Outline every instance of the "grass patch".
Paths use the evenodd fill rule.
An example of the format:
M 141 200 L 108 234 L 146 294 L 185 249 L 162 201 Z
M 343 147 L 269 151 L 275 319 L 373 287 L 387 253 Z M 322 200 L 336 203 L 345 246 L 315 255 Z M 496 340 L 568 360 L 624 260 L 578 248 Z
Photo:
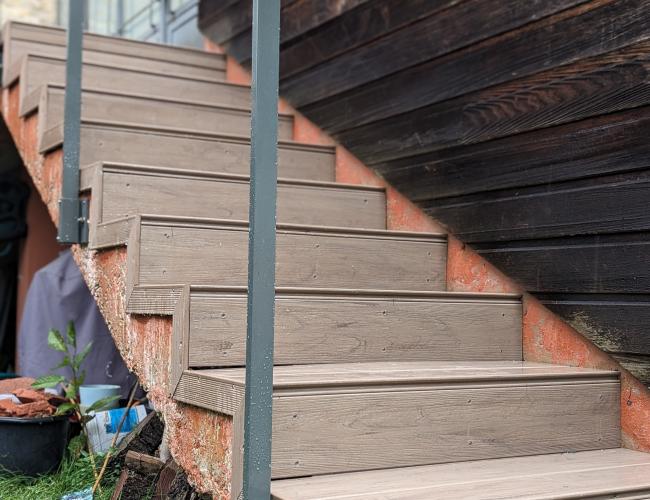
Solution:
M 65 494 L 81 491 L 92 486 L 94 482 L 94 477 L 90 461 L 87 456 L 82 456 L 75 460 L 65 460 L 56 473 L 42 476 L 35 478 L 30 478 L 5 472 L 0 472 L 0 499 L 5 500 L 58 500 Z M 119 473 L 107 471 L 102 481 L 102 492 L 95 495 L 95 500 L 109 500 L 115 486 Z M 94 460 L 101 465 L 102 456 L 96 455 Z

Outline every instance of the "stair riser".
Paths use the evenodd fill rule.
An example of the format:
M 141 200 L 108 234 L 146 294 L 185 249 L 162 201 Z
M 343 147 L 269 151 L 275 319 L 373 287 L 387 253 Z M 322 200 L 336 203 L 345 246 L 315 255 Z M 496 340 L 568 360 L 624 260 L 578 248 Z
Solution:
M 275 397 L 273 405 L 273 476 L 277 478 L 348 471 L 538 454 L 609 448 L 620 446 L 618 413 L 619 393 L 618 382 L 602 383 L 560 384 L 419 391 L 365 394 Z
M 250 111 L 222 108 L 215 108 L 168 101 L 156 101 L 134 97 L 84 92 L 82 100 L 82 120 L 106 120 L 138 125 L 146 125 L 204 131 L 250 136 Z M 62 89 L 49 88 L 44 106 L 42 101 L 39 105 L 41 116 L 39 125 L 41 131 L 47 130 L 63 121 L 64 93 Z M 282 115 L 278 124 L 278 136 L 280 140 L 291 140 L 293 132 L 293 120 L 289 117 Z
M 521 304 L 517 302 L 463 301 L 436 299 L 355 298 L 351 296 L 331 297 L 280 297 L 276 297 L 275 345 L 274 359 L 276 364 L 298 364 L 384 361 L 483 360 L 522 360 L 521 331 Z M 193 293 L 190 301 L 189 346 L 189 367 L 241 366 L 245 363 L 246 319 L 246 296 L 221 297 L 211 294 Z
M 151 59 L 128 55 L 89 50 L 88 47 L 84 47 L 83 61 L 87 63 L 105 64 L 140 70 L 158 72 L 174 76 L 205 78 L 223 81 L 225 80 L 225 65 L 217 60 L 212 67 L 193 66 L 179 62 Z M 8 73 L 12 65 L 28 54 L 32 54 L 47 57 L 66 58 L 66 50 L 64 46 L 42 44 L 27 40 L 15 39 L 10 41 L 10 50 L 7 56 L 7 61 L 3 67 L 3 84 L 8 85 Z
M 167 176 L 141 175 L 107 171 L 96 173 L 102 178 L 96 180 L 96 189 L 102 190 L 101 207 L 94 206 L 95 221 L 108 221 L 131 215 L 148 214 L 242 220 L 248 220 L 249 196 L 249 183 L 242 181 L 219 181 Z M 278 223 L 288 223 L 378 229 L 386 229 L 386 210 L 385 195 L 383 191 L 366 191 L 343 188 L 339 189 L 281 183 L 278 187 Z
M 112 54 L 120 54 L 140 58 L 174 62 L 188 65 L 212 68 L 225 68 L 225 61 L 223 56 L 197 50 L 160 44 L 141 42 L 125 38 L 107 37 L 100 35 L 86 33 L 83 38 L 83 46 L 85 50 L 100 51 Z M 57 46 L 65 50 L 66 42 L 66 31 L 60 28 L 12 23 L 5 34 L 5 41 L 10 41 L 9 46 L 16 40 L 25 40 L 40 46 Z M 12 61 L 16 54 L 11 53 Z
M 225 84 L 214 81 L 205 81 L 180 78 L 110 67 L 85 65 L 82 77 L 83 88 L 130 93 L 152 97 L 160 97 L 173 99 L 181 98 L 193 101 L 225 106 L 250 107 L 250 91 L 248 87 Z M 65 62 L 52 59 L 29 58 L 23 69 L 21 77 L 21 96 L 27 95 L 43 84 L 65 85 Z
M 170 135 L 153 132 L 83 125 L 81 134 L 81 164 L 86 165 L 105 160 L 163 167 L 249 175 L 250 155 L 250 147 L 248 141 L 232 141 L 207 139 L 196 136 Z M 278 177 L 331 182 L 334 181 L 335 154 L 333 149 L 285 146 L 280 145 L 278 152 Z M 56 135 L 48 142 L 59 144 L 62 137 L 62 127 L 56 127 L 55 134 L 47 133 L 45 137 Z
M 276 286 L 294 287 L 423 290 L 428 291 L 445 290 L 446 241 L 439 239 L 406 239 L 296 232 L 277 230 Z M 134 241 L 129 243 L 129 252 L 136 252 L 137 265 L 129 271 L 134 280 L 131 284 L 180 284 L 234 286 L 246 286 L 248 270 L 247 258 L 248 230 L 241 227 L 221 228 L 172 226 L 143 224 L 140 228 L 139 245 Z

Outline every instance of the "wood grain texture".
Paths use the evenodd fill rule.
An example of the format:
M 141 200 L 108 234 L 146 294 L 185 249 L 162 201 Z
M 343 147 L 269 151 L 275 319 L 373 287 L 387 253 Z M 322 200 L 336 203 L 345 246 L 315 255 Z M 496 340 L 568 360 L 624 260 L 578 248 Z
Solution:
M 184 371 L 189 365 L 188 357 L 189 349 L 190 325 L 190 287 L 186 285 L 180 288 L 180 295 L 174 309 L 172 324 L 172 330 L 170 364 L 170 376 L 169 385 L 167 392 L 169 396 L 173 396 L 181 380 Z M 129 303 L 134 302 L 130 298 Z
M 346 363 L 275 366 L 273 379 L 274 395 L 278 397 L 289 397 L 320 394 L 345 393 L 382 392 L 389 388 L 398 392 L 405 388 L 463 389 L 487 383 L 528 384 L 548 384 L 552 382 L 567 383 L 590 380 L 602 383 L 618 381 L 618 372 L 522 361 L 502 361 L 434 361 Z M 196 370 L 201 376 L 241 386 L 245 385 L 245 368 Z
M 490 141 L 486 143 L 455 147 L 412 157 L 407 157 L 378 164 L 374 166 L 386 179 L 412 200 L 421 201 L 512 188 L 539 185 L 642 169 L 650 168 L 650 145 L 645 138 L 650 132 L 650 107 L 642 108 L 603 116 L 564 125 Z
M 446 242 L 442 237 L 387 236 L 347 233 L 323 233 L 316 230 L 289 230 L 279 227 L 277 234 L 277 260 L 276 264 L 277 286 L 339 287 L 344 288 L 387 288 L 410 290 L 439 290 L 445 287 Z M 234 226 L 171 224 L 162 222 L 142 225 L 140 246 L 131 246 L 132 252 L 140 255 L 139 271 L 133 284 L 174 284 L 178 283 L 235 286 L 245 285 L 247 281 L 247 253 L 248 235 L 247 228 Z
M 646 267 L 639 264 L 647 261 L 650 250 L 650 235 L 646 233 L 631 234 L 621 235 L 607 235 L 514 242 L 477 244 L 475 246 L 479 252 L 498 267 L 507 270 L 510 276 L 523 285 L 528 291 L 549 293 L 572 292 L 579 290 L 583 293 L 637 293 L 646 294 L 650 287 L 650 273 Z
M 161 60 L 145 58 L 94 50 L 84 47 L 83 58 L 84 63 L 105 64 L 114 65 L 125 68 L 155 71 L 171 76 L 181 74 L 192 77 L 207 78 L 218 80 L 225 80 L 225 62 L 215 63 L 214 67 L 197 66 L 184 64 L 182 60 L 177 61 L 171 60 Z M 10 50 L 7 54 L 7 66 L 3 66 L 3 85 L 6 86 L 11 83 L 7 73 L 12 64 L 28 54 L 47 57 L 66 58 L 66 47 L 59 45 L 49 45 L 34 41 L 19 39 L 12 39 L 9 46 Z M 224 57 L 215 55 L 218 59 Z
M 249 190 L 248 178 L 209 177 L 175 171 L 159 172 L 142 169 L 105 165 L 96 173 L 103 176 L 102 220 L 107 221 L 137 214 L 147 214 L 204 217 L 239 220 L 248 220 Z M 384 191 L 366 189 L 292 183 L 288 181 L 280 181 L 278 185 L 278 222 L 287 223 L 377 229 L 386 229 L 386 204 Z
M 389 79 L 391 74 L 406 72 L 413 67 L 488 38 L 514 29 L 545 16 L 585 2 L 581 0 L 556 0 L 542 4 L 527 2 L 470 0 L 444 4 L 436 1 L 431 7 L 452 7 L 445 10 L 431 11 L 432 15 L 408 25 L 404 29 L 393 32 L 386 30 L 382 37 L 375 40 L 371 37 L 359 48 L 349 50 L 337 57 L 325 62 L 312 70 L 283 81 L 281 86 L 298 106 L 306 106 L 362 86 L 372 87 L 371 82 L 382 79 Z M 324 84 L 323 79 L 329 74 L 337 74 L 345 68 L 345 73 L 336 78 L 336 85 L 332 88 Z M 311 97 L 304 87 L 315 86 Z M 414 10 L 418 10 L 417 2 L 410 2 L 408 8 L 415 3 Z M 385 16 L 391 16 L 387 9 Z
M 338 0 L 334 2 L 324 2 L 320 0 L 298 0 L 291 2 L 282 2 L 280 41 L 284 45 L 292 45 L 293 41 L 303 38 L 310 30 L 328 22 L 349 11 L 353 11 L 360 5 L 367 4 L 370 0 Z M 210 23 L 200 23 L 203 33 L 209 36 L 214 34 L 217 39 L 222 39 L 221 44 L 227 52 L 237 58 L 246 66 L 250 66 L 250 55 L 252 44 L 250 14 L 249 10 L 252 2 L 248 0 L 231 9 L 235 17 L 228 18 L 228 13 L 224 12 L 221 17 L 225 19 L 227 24 L 232 24 L 246 29 L 234 29 L 237 33 L 227 40 L 216 32 L 220 28 Z
M 584 304 L 565 310 L 565 320 L 593 299 L 592 313 L 600 304 L 591 294 L 638 294 L 646 303 L 649 289 L 646 268 L 648 221 L 644 208 L 649 202 L 645 177 L 650 169 L 650 111 L 647 81 L 650 25 L 649 0 L 599 0 L 556 2 L 491 2 L 465 0 L 452 4 L 407 0 L 398 6 L 390 0 L 363 3 L 322 23 L 315 20 L 309 31 L 281 46 L 282 94 L 306 116 L 330 133 L 398 190 L 478 249 L 502 270 L 538 294 L 584 294 Z M 579 331 L 593 339 L 593 332 L 605 332 L 600 345 L 630 345 L 629 332 L 644 350 L 646 334 L 634 315 L 628 314 L 627 327 L 607 312 Z M 615 351 L 618 356 L 635 358 L 626 362 L 645 378 L 644 360 L 650 355 L 650 347 L 644 352 Z M 246 64 L 249 47 L 239 46 L 231 36 L 231 54 Z M 296 16 L 296 23 L 311 23 L 313 15 Z M 228 13 L 215 16 L 227 24 Z
M 650 356 L 646 355 L 630 354 L 612 354 L 615 360 L 617 361 L 627 370 L 640 381 L 650 387 Z
M 545 293 L 537 295 L 544 305 L 565 319 L 572 326 L 600 348 L 611 355 L 644 384 L 650 386 L 650 349 L 650 337 L 647 326 L 650 319 L 650 301 L 647 294 L 587 294 Z
M 337 13 L 336 22 L 324 23 L 312 16 L 313 22 L 321 25 L 319 29 L 306 34 L 294 43 L 282 48 L 280 63 L 280 74 L 282 79 L 286 79 L 296 74 L 341 56 L 377 38 L 384 37 L 401 28 L 428 16 L 434 15 L 443 9 L 458 4 L 462 0 L 411 0 L 406 7 L 403 0 L 389 0 L 385 2 L 364 2 L 355 9 Z M 332 2 L 326 2 L 332 10 L 336 5 Z
M 190 372 L 186 371 L 181 377 L 173 397 L 178 401 L 183 402 L 232 416 L 237 412 L 241 405 L 244 395 L 244 389 L 240 386 L 222 382 L 203 376 L 199 371 L 194 371 Z
M 131 314 L 154 315 L 158 315 L 169 316 L 173 315 L 178 303 L 184 292 L 184 287 L 181 286 L 173 287 L 164 286 L 160 287 L 136 287 L 131 290 L 126 308 L 127 313 Z
M 252 0 L 235 0 L 226 2 L 201 2 L 200 9 L 200 20 L 199 27 L 206 36 L 208 36 L 217 43 L 222 44 L 243 31 L 250 31 L 252 23 Z M 281 0 L 280 5 L 282 10 L 297 0 Z M 281 34 L 286 37 L 286 29 L 283 29 Z M 281 19 L 284 21 L 285 17 Z
M 326 363 L 360 361 L 468 360 L 521 360 L 521 304 L 514 300 L 463 299 L 452 295 L 446 298 L 370 297 L 308 295 L 304 296 L 277 295 L 274 363 L 281 364 Z M 226 294 L 193 292 L 190 307 L 190 344 L 189 363 L 190 367 L 237 366 L 245 363 L 246 296 L 242 294 Z
M 623 449 L 603 450 L 468 462 L 461 464 L 445 464 L 345 474 L 296 479 L 278 480 L 272 483 L 273 500 L 322 500 L 334 498 L 348 500 L 371 496 L 375 497 L 420 500 L 439 498 L 454 500 L 494 500 L 506 497 L 533 495 L 540 500 L 555 500 L 559 498 L 605 498 L 609 495 L 625 499 L 640 498 L 650 493 L 650 461 L 647 454 Z M 517 471 L 522 477 L 513 477 L 513 471 Z
M 337 132 L 400 114 L 488 87 L 540 72 L 549 68 L 606 53 L 649 38 L 649 20 L 645 13 L 648 6 L 645 0 L 599 0 L 556 15 L 517 30 L 489 39 L 484 42 L 393 74 L 345 92 L 341 82 L 328 82 L 326 88 L 337 95 L 333 97 L 337 102 L 336 111 L 325 92 L 317 93 L 309 82 L 295 81 L 295 89 L 283 84 L 282 89 L 294 105 L 327 131 Z M 456 30 L 455 37 L 465 40 L 465 30 Z M 517 6 L 532 5 L 528 2 L 516 2 Z M 482 14 L 477 20 L 482 24 L 486 22 Z M 531 47 L 544 47 L 544 50 L 531 50 Z M 588 38 L 584 33 L 598 33 Z M 356 73 L 346 70 L 345 75 Z M 488 19 L 500 19 L 491 15 Z
M 575 328 L 582 332 L 591 340 L 607 352 L 634 355 L 644 355 L 650 351 L 650 334 L 647 327 L 650 320 L 650 301 L 646 294 L 596 294 L 555 293 L 551 294 L 537 294 L 538 299 L 548 308 L 564 317 Z
M 136 126 L 113 122 L 83 121 L 81 133 L 81 166 L 88 165 L 106 160 L 172 168 L 248 175 L 250 162 L 250 140 L 244 137 L 192 131 L 172 128 L 166 129 Z M 281 140 L 278 147 L 278 177 L 330 182 L 334 182 L 335 152 L 333 147 L 305 145 Z M 63 128 L 60 124 L 44 133 L 42 144 L 43 152 L 62 146 Z
M 109 37 L 96 34 L 86 33 L 83 40 L 84 50 L 100 51 L 109 53 L 156 60 L 181 62 L 185 65 L 189 65 L 213 68 L 225 68 L 225 61 L 223 56 L 196 49 L 145 42 L 124 38 Z M 12 41 L 17 39 L 36 42 L 42 46 L 51 45 L 65 47 L 66 43 L 66 31 L 58 27 L 38 25 L 12 21 L 3 32 L 5 47 L 9 47 Z
M 583 60 L 484 90 L 422 108 L 380 121 L 347 130 L 341 136 L 347 146 L 370 165 L 456 146 L 472 144 L 623 110 L 650 104 L 650 42 L 644 41 L 614 52 Z
M 272 469 L 275 478 L 338 472 L 512 456 L 618 447 L 620 442 L 617 408 L 619 396 L 617 383 L 583 383 L 542 386 L 514 387 L 502 386 L 456 390 L 393 392 L 363 394 L 283 397 L 275 398 L 273 412 L 274 430 Z
M 650 215 L 646 212 L 650 198 L 650 169 L 632 172 L 576 181 L 565 182 L 552 187 L 546 186 L 513 189 L 490 193 L 489 201 L 483 194 L 442 199 L 419 203 L 427 213 L 451 227 L 462 240 L 470 243 L 494 241 L 509 241 L 593 234 L 623 233 L 650 230 Z
M 234 134 L 249 137 L 250 133 L 250 110 L 244 108 L 222 107 L 186 101 L 179 101 L 139 96 L 134 94 L 123 94 L 86 90 L 82 94 L 82 120 L 117 120 L 123 123 L 137 125 L 149 125 L 161 127 L 174 127 L 200 131 L 208 130 L 214 133 Z M 49 85 L 42 91 L 47 94 L 46 108 L 38 111 L 42 114 L 43 130 L 49 129 L 61 122 L 63 115 L 63 88 Z M 282 140 L 290 140 L 293 134 L 293 118 L 288 115 L 280 115 L 278 126 L 278 137 Z
M 95 89 L 174 99 L 181 97 L 194 101 L 226 106 L 243 107 L 250 107 L 250 87 L 231 84 L 215 79 L 198 78 L 180 73 L 174 75 L 143 69 L 126 68 L 115 65 L 102 65 L 91 63 L 84 63 L 82 76 L 84 89 Z M 21 74 L 21 96 L 24 96 L 44 84 L 65 85 L 65 59 L 30 55 L 24 56 Z
M 462 363 L 444 362 L 420 362 L 416 363 L 363 363 L 275 367 L 274 372 L 273 441 L 273 478 L 423 464 L 618 447 L 620 443 L 618 410 L 619 388 L 618 373 L 523 362 Z M 184 393 L 184 400 L 213 410 L 233 403 L 220 401 L 242 390 L 245 378 L 245 369 L 187 371 L 183 376 L 189 383 L 202 385 L 201 390 Z

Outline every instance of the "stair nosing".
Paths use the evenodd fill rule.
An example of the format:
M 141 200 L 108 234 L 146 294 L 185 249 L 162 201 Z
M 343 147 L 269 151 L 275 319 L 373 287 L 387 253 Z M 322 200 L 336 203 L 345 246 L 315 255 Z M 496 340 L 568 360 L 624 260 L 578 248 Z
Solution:
M 278 231 L 289 232 L 298 232 L 343 235 L 373 236 L 400 239 L 429 241 L 436 240 L 447 242 L 447 233 L 424 233 L 409 231 L 401 231 L 377 229 L 351 228 L 330 226 L 278 223 L 276 227 Z M 142 224 L 153 225 L 175 225 L 183 227 L 196 227 L 207 226 L 240 228 L 248 228 L 249 221 L 211 218 L 159 215 L 153 214 L 139 214 L 103 222 L 102 225 L 121 223 L 139 218 Z
M 144 132 L 153 132 L 161 134 L 180 136 L 191 136 L 195 138 L 250 145 L 250 138 L 242 135 L 211 132 L 198 130 L 167 127 L 154 125 L 138 124 L 127 122 L 91 119 L 82 119 L 81 126 L 127 129 Z M 309 152 L 319 152 L 329 154 L 335 154 L 335 146 L 308 144 L 287 140 L 278 140 L 278 147 L 284 149 Z M 63 123 L 60 122 L 44 131 L 44 138 L 53 133 L 58 129 L 60 130 L 59 137 L 58 136 L 49 143 L 44 140 L 39 152 L 44 153 L 62 146 L 62 135 Z
M 127 72 L 161 76 L 176 80 L 187 80 L 196 81 L 213 84 L 219 86 L 246 89 L 250 90 L 250 86 L 207 77 L 195 76 L 186 76 L 154 70 L 150 70 L 127 66 L 129 67 L 121 66 L 116 64 L 93 62 L 83 62 L 83 66 L 88 66 L 113 69 Z M 21 67 L 23 60 L 34 59 L 38 59 L 48 61 L 66 62 L 66 58 L 50 55 L 46 55 L 27 52 L 21 56 L 14 64 L 19 63 Z M 14 75 L 14 79 L 20 75 Z
M 347 299 L 389 299 L 395 301 L 422 300 L 437 300 L 457 303 L 473 304 L 477 303 L 484 304 L 516 305 L 521 306 L 522 294 L 510 293 L 461 292 L 453 291 L 422 291 L 391 289 L 316 288 L 308 287 L 281 287 L 275 287 L 276 298 L 280 299 L 299 298 Z M 135 285 L 133 290 L 140 293 L 155 292 L 163 292 L 170 293 L 185 286 L 189 286 L 190 293 L 195 297 L 206 296 L 214 296 L 218 298 L 245 297 L 248 290 L 247 286 L 194 285 L 178 284 L 157 284 Z
M 101 168 L 105 171 L 122 172 L 139 172 L 155 174 L 162 174 L 163 177 L 171 177 L 191 179 L 200 178 L 217 181 L 221 180 L 228 181 L 233 181 L 250 182 L 250 175 L 198 170 L 183 169 L 150 165 L 123 163 L 125 162 L 98 161 L 81 167 L 82 175 L 84 170 L 88 171 Z M 369 186 L 334 182 L 278 177 L 277 184 L 288 185 L 318 187 L 332 189 L 338 189 L 358 191 L 377 192 L 385 192 L 385 187 Z M 82 182 L 81 191 L 90 190 L 90 185 Z
M 279 381 L 276 375 L 277 371 L 315 367 L 323 368 L 339 366 L 330 364 L 312 365 L 274 366 L 273 395 L 283 392 L 310 389 L 317 390 L 355 388 L 376 388 L 411 389 L 421 385 L 427 389 L 438 387 L 442 389 L 453 386 L 496 384 L 500 386 L 511 384 L 517 385 L 533 383 L 546 384 L 615 383 L 619 381 L 620 373 L 615 371 L 591 369 L 574 369 L 558 365 L 530 364 L 523 362 L 511 362 L 512 366 L 490 366 L 486 364 L 483 368 L 459 368 L 456 373 L 447 373 L 436 377 L 434 371 L 426 375 L 417 374 L 410 378 L 392 376 L 381 373 L 383 362 L 371 362 L 367 363 L 342 363 L 347 367 L 357 366 L 366 370 L 374 368 L 375 379 L 358 380 L 354 378 L 353 373 L 342 371 L 336 380 L 328 379 L 329 373 L 318 370 L 311 374 L 297 374 L 296 379 Z M 229 368 L 211 369 L 185 369 L 184 375 L 230 384 L 240 387 L 245 386 L 245 368 Z M 402 365 L 407 372 L 416 364 L 409 362 L 395 362 L 394 365 Z M 528 373 L 515 373 L 522 368 L 527 368 L 532 371 Z M 449 367 L 443 369 L 454 371 L 453 365 L 460 363 L 449 363 Z M 541 371 L 548 368 L 556 368 L 557 372 Z M 310 375 L 312 380 L 305 381 Z M 541 370 L 535 374 L 534 369 Z M 504 373 L 493 373 L 500 370 Z
M 192 106 L 251 114 L 251 108 L 247 107 L 230 105 L 217 104 L 213 104 L 203 101 L 192 100 L 186 99 L 170 98 L 159 96 L 150 96 L 132 92 L 114 91 L 110 90 L 86 87 L 82 89 L 82 95 L 85 93 L 106 95 L 160 102 Z M 47 83 L 40 86 L 41 91 L 49 92 L 50 89 L 61 90 L 65 91 L 65 85 Z M 293 120 L 294 114 L 279 112 L 278 115 L 279 120 Z
M 287 287 L 276 287 L 276 294 L 281 294 L 286 297 L 293 296 L 353 297 L 372 298 L 392 297 L 398 300 L 404 298 L 431 298 L 471 300 L 479 299 L 483 301 L 492 300 L 515 304 L 521 304 L 522 294 L 514 293 L 474 292 L 442 291 L 420 291 L 393 289 L 357 289 L 335 288 Z M 247 294 L 247 286 L 235 287 L 227 287 L 216 285 L 190 285 L 190 293 L 226 293 Z M 155 285 L 139 285 L 143 289 L 150 287 L 154 289 Z M 167 285 L 161 285 L 161 289 Z
M 417 490 L 428 491 L 430 495 L 434 488 L 443 488 L 465 485 L 497 484 L 518 478 L 530 478 L 587 472 L 597 472 L 603 470 L 631 467 L 650 467 L 650 458 L 629 463 L 622 462 L 629 456 L 636 458 L 644 453 L 618 447 L 599 450 L 589 450 L 573 452 L 550 453 L 517 457 L 508 457 L 427 465 L 401 467 L 397 466 L 386 469 L 329 474 L 302 478 L 286 478 L 274 480 L 272 484 L 278 491 L 272 492 L 274 500 L 293 498 L 284 495 L 299 492 L 295 487 L 303 483 L 313 483 L 305 485 L 310 493 L 302 498 L 313 498 L 312 493 L 323 487 L 323 481 L 334 479 L 338 481 L 351 481 L 353 485 L 362 475 L 376 476 L 386 474 L 398 474 L 402 477 L 408 477 L 410 472 L 435 474 L 441 470 L 464 466 L 475 467 L 481 464 L 488 464 L 492 466 L 505 466 L 502 473 L 482 475 L 479 472 L 479 479 L 466 475 L 440 480 L 429 485 L 422 485 L 414 490 L 401 483 L 399 491 L 411 495 Z M 525 473 L 521 474 L 514 465 L 520 461 L 524 463 L 540 459 L 556 461 L 562 461 L 560 468 L 539 472 L 531 472 L 531 465 L 540 465 L 527 463 Z M 629 487 L 624 486 L 613 489 L 603 488 L 589 492 L 589 498 L 595 497 L 602 498 L 602 494 L 646 492 L 650 489 L 650 479 L 646 485 Z M 338 488 L 333 489 L 337 491 L 327 491 L 322 498 L 348 500 L 359 495 L 358 490 L 353 490 L 346 494 Z M 547 500 L 560 498 L 567 499 L 587 498 L 583 490 L 577 493 L 569 493 L 558 498 L 557 492 L 551 492 L 553 496 L 544 496 Z M 585 463 L 572 463 L 573 457 L 586 457 L 590 460 L 604 458 L 611 461 L 612 465 L 608 462 L 591 464 Z M 475 471 L 465 470 L 464 475 Z M 282 491 L 286 485 L 290 491 Z M 366 483 L 369 479 L 372 483 L 372 478 L 365 478 Z M 376 491 L 377 495 L 385 491 Z
M 182 46 L 167 45 L 163 47 L 175 53 L 189 53 L 204 56 L 209 53 L 209 58 L 224 60 L 226 56 L 223 54 L 213 53 L 200 49 Z M 159 43 L 130 39 L 124 39 L 133 45 L 161 47 Z M 66 33 L 66 30 L 57 26 L 47 25 L 37 26 L 37 29 L 49 31 L 54 31 Z M 10 33 L 9 40 L 18 40 L 34 42 L 31 38 L 23 36 L 19 34 Z M 85 32 L 84 35 L 89 35 L 96 38 L 109 39 L 116 38 L 109 35 L 104 35 L 97 33 L 89 33 Z M 29 28 L 34 28 L 33 24 L 14 20 L 10 20 L 11 25 L 20 25 Z M 124 55 L 132 57 L 136 57 L 143 58 L 140 56 L 135 56 L 118 52 L 110 52 L 102 50 L 92 49 L 84 49 L 99 52 Z M 216 68 L 207 65 L 180 63 L 189 66 L 212 69 L 224 69 L 222 68 Z M 49 42 L 45 44 L 65 47 L 66 43 Z M 151 59 L 168 62 L 167 60 L 153 57 Z

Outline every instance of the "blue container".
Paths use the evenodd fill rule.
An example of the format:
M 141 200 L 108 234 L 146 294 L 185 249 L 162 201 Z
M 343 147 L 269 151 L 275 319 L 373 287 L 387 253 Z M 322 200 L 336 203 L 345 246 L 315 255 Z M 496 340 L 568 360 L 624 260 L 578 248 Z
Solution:
M 86 408 L 90 406 L 98 400 L 113 396 L 119 396 L 121 392 L 121 388 L 119 385 L 99 384 L 94 384 L 92 385 L 84 385 L 80 386 L 79 391 L 80 401 L 82 408 Z M 117 399 L 112 403 L 100 409 L 103 410 L 119 408 L 119 400 Z

